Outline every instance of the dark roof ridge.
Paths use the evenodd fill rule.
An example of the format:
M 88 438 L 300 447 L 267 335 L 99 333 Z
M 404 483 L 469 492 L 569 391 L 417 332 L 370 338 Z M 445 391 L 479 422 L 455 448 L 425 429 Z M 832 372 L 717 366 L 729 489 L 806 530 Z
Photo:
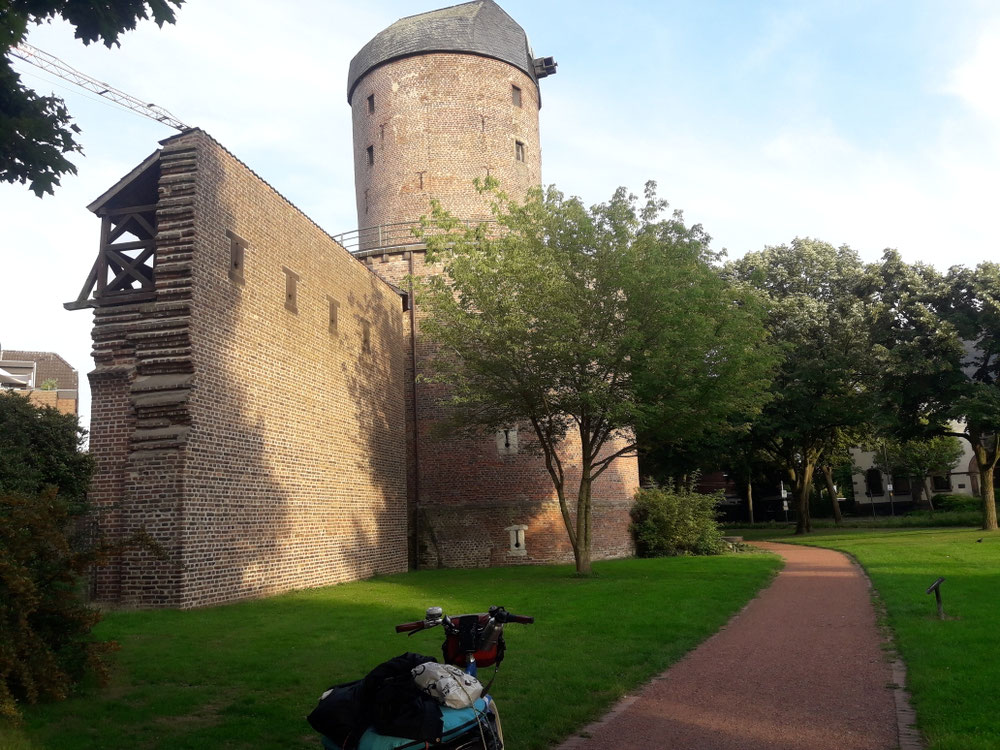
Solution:
M 355 90 L 361 81 L 370 71 L 393 61 L 413 56 L 437 53 L 468 54 L 498 60 L 522 71 L 537 85 L 539 76 L 534 61 L 534 54 L 524 28 L 494 0 L 472 0 L 466 2 L 400 18 L 373 36 L 352 59 L 349 66 L 347 86 L 347 98 L 350 105 Z M 454 11 L 468 7 L 463 13 Z

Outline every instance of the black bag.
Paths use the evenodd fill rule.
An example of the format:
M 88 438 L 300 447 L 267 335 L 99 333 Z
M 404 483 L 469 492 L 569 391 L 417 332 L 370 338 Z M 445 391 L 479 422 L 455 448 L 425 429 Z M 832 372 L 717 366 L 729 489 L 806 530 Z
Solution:
M 327 692 L 307 718 L 310 725 L 318 732 L 333 741 L 344 750 L 355 748 L 362 735 L 370 725 L 380 734 L 433 742 L 442 736 L 443 724 L 439 703 L 419 689 L 413 681 L 411 670 L 420 664 L 437 661 L 432 657 L 408 652 L 382 663 L 370 672 L 364 679 L 335 686 Z
M 380 734 L 429 741 L 439 740 L 444 730 L 439 706 L 436 700 L 425 694 L 414 683 L 411 670 L 418 665 L 437 660 L 431 657 L 408 652 L 381 664 L 366 676 L 362 690 L 362 702 L 369 713 L 370 725 Z
M 361 692 L 363 681 L 358 680 L 332 687 L 320 700 L 316 707 L 307 717 L 307 721 L 316 731 L 332 740 L 346 750 L 355 747 L 360 737 L 367 728 L 368 722 L 361 709 Z

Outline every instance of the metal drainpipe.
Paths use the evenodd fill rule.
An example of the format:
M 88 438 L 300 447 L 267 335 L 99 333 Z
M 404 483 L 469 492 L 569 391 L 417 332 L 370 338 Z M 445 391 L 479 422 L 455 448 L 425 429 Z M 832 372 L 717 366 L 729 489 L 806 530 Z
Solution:
M 412 376 L 411 385 L 413 428 L 414 482 L 413 495 L 414 499 L 413 528 L 413 566 L 416 571 L 420 568 L 419 554 L 420 548 L 420 489 L 419 452 L 417 410 L 417 358 L 415 304 L 413 277 L 414 273 L 414 260 L 415 250 L 410 250 L 409 255 L 409 282 L 411 337 L 411 348 Z

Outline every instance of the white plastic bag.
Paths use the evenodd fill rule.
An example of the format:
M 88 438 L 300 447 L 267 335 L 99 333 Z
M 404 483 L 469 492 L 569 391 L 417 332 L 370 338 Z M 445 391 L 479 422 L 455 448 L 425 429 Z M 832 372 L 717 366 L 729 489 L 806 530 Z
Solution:
M 428 662 L 415 667 L 411 671 L 416 684 L 421 690 L 434 698 L 440 703 L 452 708 L 461 708 L 470 707 L 482 695 L 483 687 L 476 678 L 451 665 Z

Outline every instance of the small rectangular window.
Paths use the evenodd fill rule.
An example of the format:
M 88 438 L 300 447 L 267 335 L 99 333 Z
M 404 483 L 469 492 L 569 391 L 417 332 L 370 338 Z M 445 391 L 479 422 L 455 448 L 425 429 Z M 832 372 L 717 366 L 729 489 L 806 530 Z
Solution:
M 366 151 L 367 155 L 367 162 L 369 166 L 374 165 L 374 146 L 372 145 L 367 147 Z
M 517 161 L 525 162 L 525 143 L 516 140 L 515 147 L 515 156 Z
M 293 271 L 286 267 L 282 267 L 286 277 L 285 292 L 285 308 L 294 313 L 298 313 L 297 306 L 297 284 L 300 277 Z
M 362 351 L 368 354 L 371 350 L 371 327 L 369 322 L 365 320 L 361 320 L 362 330 Z
M 338 324 L 339 302 L 335 299 L 328 296 L 327 298 L 329 305 L 329 332 L 335 335 L 338 331 Z
M 368 109 L 369 114 L 375 113 L 375 97 L 373 93 L 367 97 Z
M 518 86 L 512 85 L 512 102 L 514 106 L 518 107 L 522 107 L 522 101 L 521 90 Z
M 230 240 L 230 255 L 229 278 L 233 281 L 240 284 L 244 283 L 245 248 L 249 245 L 246 241 L 231 231 L 227 230 L 226 233 Z

